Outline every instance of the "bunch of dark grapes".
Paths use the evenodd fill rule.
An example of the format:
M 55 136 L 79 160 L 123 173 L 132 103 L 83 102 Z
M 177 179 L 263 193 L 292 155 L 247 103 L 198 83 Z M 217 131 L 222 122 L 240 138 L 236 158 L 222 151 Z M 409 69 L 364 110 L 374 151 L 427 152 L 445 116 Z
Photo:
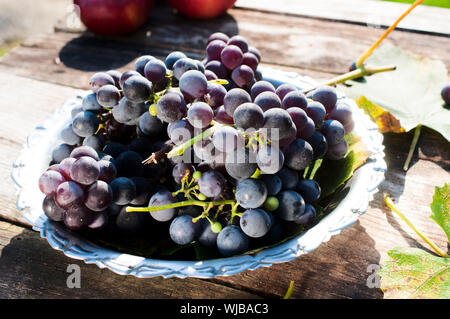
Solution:
M 249 46 L 247 40 L 240 36 L 229 37 L 222 33 L 213 33 L 208 41 L 205 62 L 197 61 L 178 51 L 170 53 L 164 61 L 148 55 L 136 59 L 135 69 L 122 73 L 116 71 L 100 72 L 93 75 L 90 84 L 92 90 L 72 112 L 72 122 L 59 134 L 63 143 L 53 150 L 51 167 L 39 179 L 39 187 L 46 196 L 43 205 L 44 212 L 52 221 L 63 221 L 70 230 L 100 229 L 112 223 L 120 230 L 132 232 L 143 228 L 142 211 L 148 211 L 154 220 L 167 224 L 170 239 L 181 246 L 196 241 L 205 246 L 215 248 L 224 256 L 240 254 L 254 246 L 272 244 L 282 240 L 286 224 L 308 225 L 314 222 L 317 215 L 315 206 L 321 194 L 321 187 L 312 179 L 304 179 L 304 171 L 320 159 L 340 160 L 346 155 L 348 146 L 344 136 L 353 130 L 354 123 L 350 106 L 338 98 L 334 88 L 326 86 L 317 88 L 306 95 L 294 85 L 284 84 L 277 87 L 261 78 L 257 68 L 261 58 L 259 51 Z

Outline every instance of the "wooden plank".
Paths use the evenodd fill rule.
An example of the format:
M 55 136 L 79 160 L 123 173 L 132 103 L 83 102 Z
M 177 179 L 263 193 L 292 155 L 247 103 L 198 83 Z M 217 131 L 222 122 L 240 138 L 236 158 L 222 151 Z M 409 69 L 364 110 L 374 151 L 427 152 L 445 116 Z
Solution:
M 0 69 L 14 74 L 55 83 L 81 88 L 87 88 L 89 78 L 93 72 L 115 68 L 123 70 L 132 68 L 134 60 L 142 54 L 153 54 L 159 57 L 164 57 L 172 50 L 184 50 L 192 57 L 203 58 L 207 37 L 214 31 L 222 31 L 232 35 L 238 33 L 248 38 L 250 44 L 259 48 L 262 53 L 264 63 L 271 66 L 296 68 L 299 72 L 317 77 L 317 72 L 336 74 L 346 72 L 349 65 L 381 35 L 382 31 L 364 26 L 291 16 L 286 16 L 238 9 L 230 10 L 230 14 L 217 19 L 202 21 L 188 19 L 174 14 L 165 6 L 156 6 L 147 24 L 132 36 L 108 38 L 95 37 L 89 33 L 83 35 L 63 33 L 38 36 L 28 40 L 20 47 L 12 51 L 0 59 Z M 420 55 L 435 59 L 441 59 L 450 69 L 450 57 L 447 53 L 447 49 L 450 45 L 450 38 L 398 31 L 394 31 L 385 41 Z M 272 35 L 269 41 L 267 34 Z
M 121 298 L 139 299 L 144 298 L 158 299 L 163 298 L 184 298 L 188 299 L 209 298 L 234 298 L 238 299 L 261 298 L 258 295 L 204 280 L 191 278 L 183 279 L 173 278 L 169 279 L 157 278 L 141 279 L 131 276 L 124 276 L 118 275 L 106 269 L 101 269 L 94 265 L 87 265 L 80 261 L 69 258 L 49 247 L 45 240 L 41 239 L 38 233 L 0 221 L 0 298 L 42 298 L 46 299 L 61 298 L 100 298 L 104 299 Z M 67 279 L 71 272 L 67 273 L 67 267 L 72 264 L 80 266 L 80 288 L 67 288 Z
M 354 23 L 381 28 L 386 28 L 393 24 L 399 16 L 410 7 L 410 4 L 387 2 L 382 2 L 378 0 L 335 0 L 303 1 L 281 0 L 276 1 L 270 0 L 239 0 L 234 4 L 237 8 L 254 10 L 293 15 L 307 17 L 325 19 L 334 21 Z M 422 5 L 417 7 L 404 19 L 398 24 L 397 28 L 403 30 L 419 32 L 427 32 L 450 36 L 449 26 L 450 16 L 450 10 L 436 7 Z

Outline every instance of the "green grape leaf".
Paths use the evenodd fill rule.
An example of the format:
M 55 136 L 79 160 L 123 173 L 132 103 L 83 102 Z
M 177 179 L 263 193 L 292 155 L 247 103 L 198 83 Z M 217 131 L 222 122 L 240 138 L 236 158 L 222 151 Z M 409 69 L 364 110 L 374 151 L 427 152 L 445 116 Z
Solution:
M 364 81 L 347 81 L 351 86 L 342 88 L 347 96 L 358 99 L 361 95 L 390 113 L 399 120 L 401 125 L 407 131 L 421 124 L 437 131 L 450 141 L 450 110 L 446 109 L 440 94 L 441 90 L 448 81 L 447 70 L 443 62 L 438 60 L 433 60 L 414 55 L 392 45 L 386 44 L 376 50 L 366 61 L 367 65 L 377 66 L 384 65 L 396 65 L 398 69 L 394 71 L 381 73 L 366 77 Z
M 381 279 L 381 288 L 384 293 L 384 298 L 397 299 L 404 299 L 408 298 L 419 299 L 450 299 L 450 258 L 443 258 L 434 256 L 418 248 L 395 248 L 388 252 L 390 259 L 381 268 L 379 272 Z
M 449 218 L 450 202 L 450 183 L 445 183 L 444 187 L 435 187 L 435 192 L 431 206 L 432 213 L 431 218 L 436 221 L 436 223 L 440 225 L 446 234 L 449 241 L 450 241 L 450 222 Z
M 319 184 L 321 188 L 321 199 L 322 199 L 334 193 L 338 188 L 341 185 L 353 175 L 354 171 L 366 162 L 371 154 L 369 154 L 365 146 L 357 135 L 351 133 L 345 136 L 348 144 L 348 152 L 344 158 L 339 160 L 332 160 L 325 158 L 322 161 L 320 166 L 315 173 L 314 178 Z

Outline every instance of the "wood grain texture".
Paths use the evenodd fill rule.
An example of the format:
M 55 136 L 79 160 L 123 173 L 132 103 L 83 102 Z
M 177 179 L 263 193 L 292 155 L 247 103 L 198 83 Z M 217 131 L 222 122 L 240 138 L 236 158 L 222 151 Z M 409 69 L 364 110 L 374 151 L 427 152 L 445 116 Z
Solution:
M 413 133 L 385 134 L 385 149 L 388 173 L 368 211 L 353 225 L 314 251 L 291 262 L 242 273 L 231 277 L 219 277 L 210 280 L 190 279 L 137 279 L 133 277 L 116 275 L 110 271 L 67 258 L 60 252 L 55 251 L 35 232 L 0 221 L 0 298 L 98 298 L 102 297 L 123 298 L 201 298 L 240 298 L 255 297 L 278 298 L 284 295 L 291 279 L 295 281 L 292 298 L 382 298 L 382 291 L 367 287 L 367 266 L 384 262 L 388 250 L 398 245 L 427 248 L 425 243 L 387 209 L 383 201 L 383 193 L 387 192 L 397 199 L 399 208 L 428 236 L 446 250 L 446 234 L 429 218 L 429 207 L 435 187 L 450 180 L 450 150 L 448 142 L 439 134 L 424 127 L 409 171 L 405 173 L 402 168 Z M 350 62 L 378 37 L 380 31 L 362 26 L 238 9 L 231 10 L 230 14 L 216 20 L 204 21 L 190 20 L 172 14 L 167 7 L 157 6 L 147 25 L 132 37 L 97 38 L 88 33 L 83 35 L 58 32 L 52 35 L 41 35 L 29 40 L 0 59 L 0 110 L 3 120 L 0 129 L 0 177 L 4 182 L 0 188 L 0 218 L 15 223 L 24 223 L 15 207 L 15 192 L 9 177 L 12 165 L 28 135 L 52 112 L 87 86 L 91 75 L 96 71 L 112 69 L 126 70 L 132 68 L 135 59 L 143 53 L 163 57 L 172 50 L 183 50 L 193 57 L 201 58 L 208 34 L 218 30 L 233 34 L 240 33 L 262 51 L 264 65 L 293 71 L 320 79 L 345 71 Z M 395 31 L 389 41 L 414 52 L 443 60 L 449 68 L 450 60 L 446 50 L 450 43 L 449 38 Z M 81 290 L 68 289 L 65 285 L 68 263 L 77 263 L 81 268 L 85 285 Z
M 118 298 L 133 299 L 150 298 L 154 299 L 165 298 L 187 298 L 191 299 L 204 298 L 260 298 L 258 295 L 204 280 L 191 278 L 184 280 L 175 278 L 171 279 L 156 278 L 148 279 L 141 279 L 130 276 L 123 276 L 115 274 L 108 270 L 99 268 L 95 265 L 86 265 L 80 261 L 68 258 L 61 253 L 50 249 L 45 240 L 41 240 L 38 233 L 4 222 L 0 222 L 0 298 Z M 67 273 L 67 267 L 72 264 L 80 266 L 81 282 L 81 288 L 68 288 L 66 282 L 71 272 Z

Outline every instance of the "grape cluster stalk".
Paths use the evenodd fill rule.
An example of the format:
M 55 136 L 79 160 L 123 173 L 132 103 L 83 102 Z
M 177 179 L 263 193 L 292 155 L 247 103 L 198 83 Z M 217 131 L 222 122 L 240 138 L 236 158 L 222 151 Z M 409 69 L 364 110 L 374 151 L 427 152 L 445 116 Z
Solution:
M 72 109 L 72 122 L 60 132 L 61 143 L 52 151 L 52 163 L 39 179 L 39 188 L 46 195 L 42 208 L 51 221 L 64 223 L 68 229 L 80 232 L 113 227 L 119 236 L 146 231 L 142 218 L 142 213 L 167 227 L 170 239 L 179 246 L 197 242 L 226 256 L 244 253 L 253 247 L 274 244 L 282 240 L 288 225 L 309 225 L 315 222 L 317 214 L 316 206 L 321 194 L 321 186 L 314 180 L 303 176 L 320 159 L 340 160 L 346 156 L 348 147 L 345 137 L 354 128 L 351 107 L 338 97 L 333 87 L 324 84 L 306 93 L 290 83 L 277 86 L 263 79 L 258 68 L 262 54 L 242 36 L 229 37 L 222 33 L 214 33 L 208 38 L 205 61 L 197 61 L 178 51 L 172 52 L 163 61 L 147 54 L 135 60 L 135 69 L 123 73 L 113 70 L 95 73 L 90 80 L 91 93 L 84 97 L 80 106 Z

